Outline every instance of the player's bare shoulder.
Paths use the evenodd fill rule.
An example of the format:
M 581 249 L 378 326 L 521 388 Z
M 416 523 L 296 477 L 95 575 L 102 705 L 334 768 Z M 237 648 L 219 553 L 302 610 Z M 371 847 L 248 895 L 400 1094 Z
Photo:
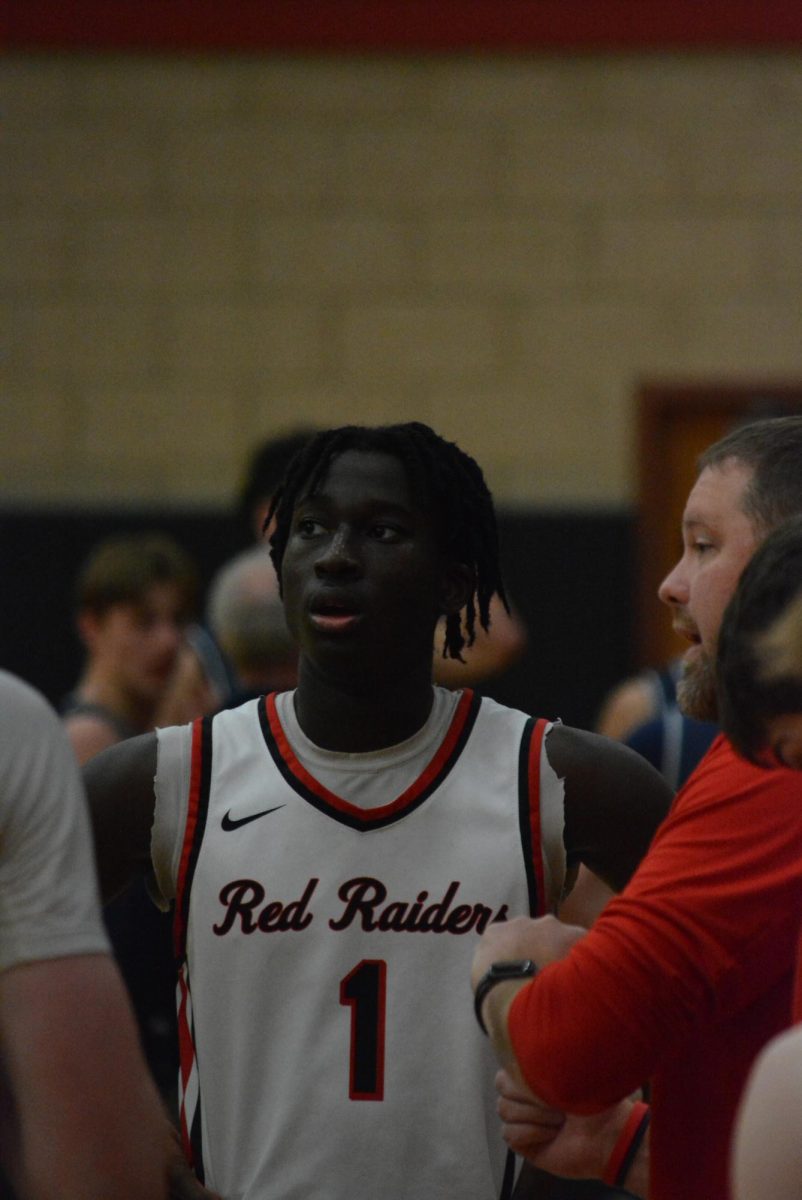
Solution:
M 623 887 L 645 853 L 656 829 L 667 813 L 673 798 L 671 789 L 660 773 L 636 752 L 605 736 L 556 723 L 546 739 L 546 752 L 550 765 L 565 784 L 565 841 L 569 862 L 582 861 L 616 891 Z
M 157 762 L 157 737 L 155 733 L 147 733 L 118 743 L 106 749 L 86 763 L 83 769 L 83 777 L 88 799 L 96 847 L 102 894 L 106 897 L 115 894 L 138 872 L 148 869 L 150 850 L 150 833 L 155 807 L 154 781 Z

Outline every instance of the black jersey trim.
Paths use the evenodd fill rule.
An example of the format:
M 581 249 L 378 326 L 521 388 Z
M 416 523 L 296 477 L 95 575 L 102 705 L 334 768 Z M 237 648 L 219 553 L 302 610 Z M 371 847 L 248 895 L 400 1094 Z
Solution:
M 373 810 L 361 810 L 323 787 L 302 767 L 289 747 L 277 716 L 274 696 L 269 696 L 259 703 L 259 718 L 266 745 L 280 773 L 291 788 L 320 812 L 353 829 L 360 831 L 386 827 L 405 817 L 422 805 L 441 785 L 458 761 L 467 743 L 476 721 L 481 704 L 481 696 L 465 689 L 448 730 L 433 758 L 412 786 L 389 804 Z M 279 736 L 285 744 L 280 745 Z
M 499 1194 L 499 1200 L 511 1200 L 515 1181 L 515 1154 L 509 1149 L 506 1154 L 504 1175 L 501 1190 Z

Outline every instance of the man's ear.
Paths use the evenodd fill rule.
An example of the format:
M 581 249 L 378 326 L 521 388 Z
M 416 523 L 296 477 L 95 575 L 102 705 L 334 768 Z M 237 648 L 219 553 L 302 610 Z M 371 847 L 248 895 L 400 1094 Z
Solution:
M 76 625 L 81 640 L 87 650 L 91 652 L 95 645 L 102 625 L 103 619 L 100 615 L 90 610 L 85 609 L 79 612 L 76 619 Z
M 441 594 L 441 613 L 447 616 L 461 611 L 467 604 L 475 585 L 475 576 L 473 570 L 465 564 L 459 563 L 449 563 L 445 569 Z

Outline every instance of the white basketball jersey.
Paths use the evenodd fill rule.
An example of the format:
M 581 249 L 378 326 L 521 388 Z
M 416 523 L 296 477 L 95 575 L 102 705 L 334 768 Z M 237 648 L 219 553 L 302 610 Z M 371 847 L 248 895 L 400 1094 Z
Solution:
M 545 723 L 465 691 L 430 765 L 403 794 L 377 797 L 378 807 L 359 807 L 325 789 L 298 761 L 281 726 L 273 696 L 200 721 L 194 726 L 189 807 L 176 901 L 183 1126 L 187 1151 L 202 1179 L 229 1200 L 484 1200 L 510 1196 L 516 1169 L 500 1135 L 493 1084 L 496 1061 L 474 1018 L 468 973 L 478 937 L 489 922 L 544 911 L 538 787 Z

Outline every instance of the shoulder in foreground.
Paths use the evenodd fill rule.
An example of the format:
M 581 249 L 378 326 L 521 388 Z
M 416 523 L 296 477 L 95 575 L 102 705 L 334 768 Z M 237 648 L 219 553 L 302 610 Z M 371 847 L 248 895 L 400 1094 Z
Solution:
M 44 721 L 54 725 L 58 719 L 55 711 L 41 693 L 27 682 L 5 670 L 0 670 L 0 700 L 3 710 L 4 718 L 12 713 L 26 719 L 34 719 L 38 722 Z

